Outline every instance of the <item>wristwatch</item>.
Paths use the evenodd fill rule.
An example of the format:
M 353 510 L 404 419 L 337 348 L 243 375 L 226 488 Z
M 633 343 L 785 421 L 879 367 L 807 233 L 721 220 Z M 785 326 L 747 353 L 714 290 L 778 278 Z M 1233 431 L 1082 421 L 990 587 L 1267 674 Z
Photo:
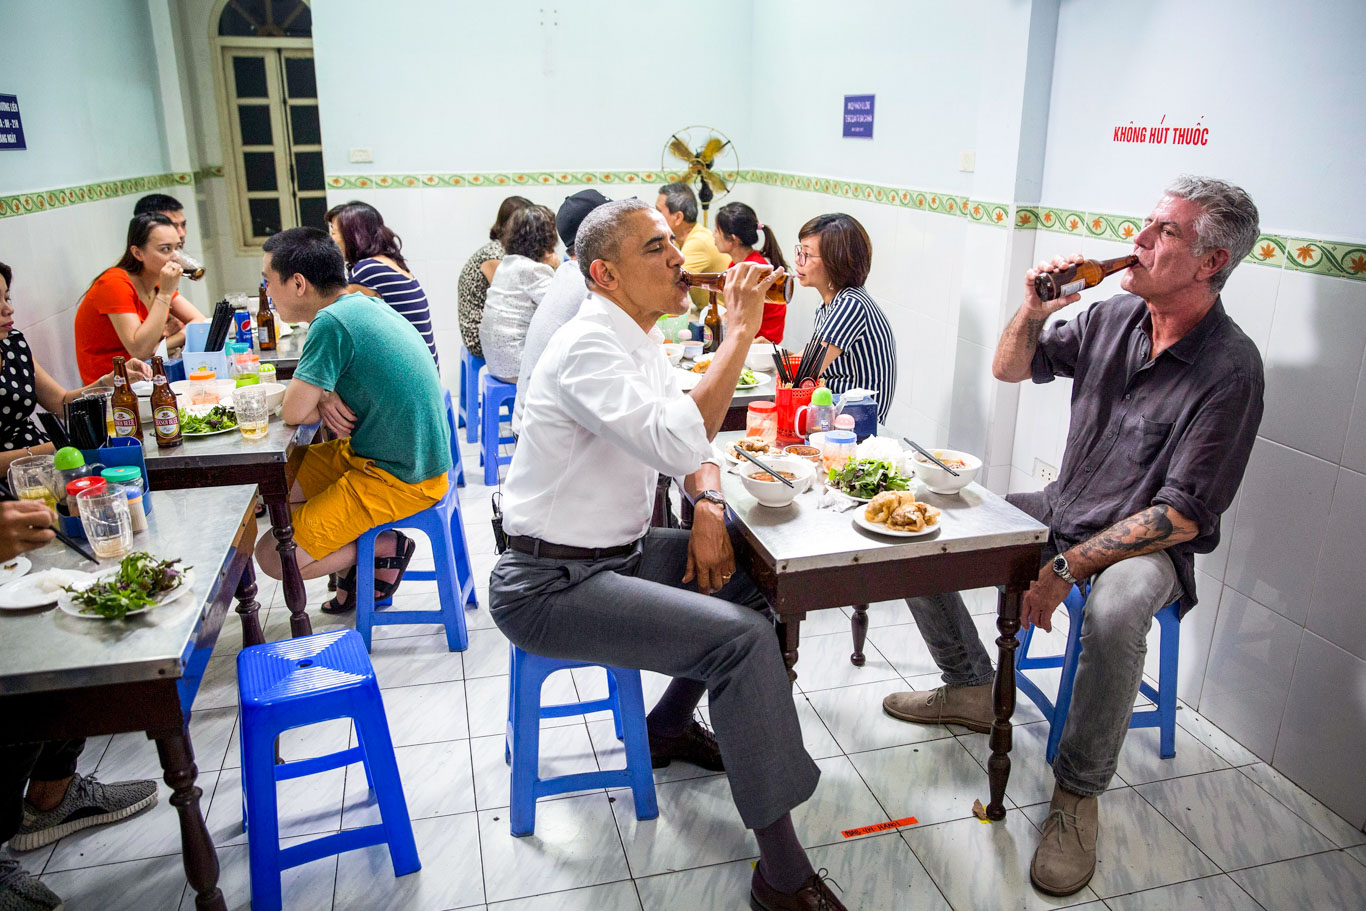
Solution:
M 1071 573 L 1066 559 L 1063 554 L 1058 554 L 1052 561 L 1052 570 L 1061 578 L 1070 584 L 1076 585 L 1079 581 Z
M 698 499 L 703 499 L 713 503 L 719 506 L 724 510 L 726 507 L 726 501 L 723 494 L 718 491 L 709 489 L 701 492 Z

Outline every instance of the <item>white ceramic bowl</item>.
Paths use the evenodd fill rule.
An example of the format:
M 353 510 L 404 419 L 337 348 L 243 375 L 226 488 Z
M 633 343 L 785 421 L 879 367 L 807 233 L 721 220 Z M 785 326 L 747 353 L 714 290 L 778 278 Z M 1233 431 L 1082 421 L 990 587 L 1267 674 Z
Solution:
M 746 461 L 739 469 L 743 485 L 750 494 L 762 505 L 773 507 L 782 507 L 790 504 L 795 497 L 809 488 L 815 477 L 815 465 L 804 458 L 783 456 L 776 457 L 768 456 L 762 460 L 776 470 L 790 472 L 796 476 L 791 488 L 779 481 L 765 481 L 757 480 L 751 476 L 762 471 L 757 465 Z
M 267 410 L 273 412 L 282 402 L 286 386 L 279 383 L 264 383 L 259 385 L 267 390 Z M 220 404 L 231 404 L 233 391 L 235 387 L 234 381 L 220 379 L 214 381 Z M 192 381 L 184 380 L 171 383 L 172 390 L 176 393 L 182 408 L 189 403 L 189 394 Z
M 684 346 L 679 343 L 666 343 L 662 346 L 671 365 L 677 367 L 683 358 Z
M 745 360 L 745 366 L 752 370 L 772 373 L 777 371 L 772 357 L 774 349 L 771 343 L 765 341 L 753 343 L 747 353 Z
M 954 450 L 929 448 L 929 451 L 942 460 L 956 459 L 965 462 L 966 468 L 955 468 L 959 476 L 955 477 L 931 462 L 918 452 L 912 452 L 908 454 L 916 476 L 932 492 L 942 494 L 955 494 L 977 478 L 982 464 L 981 459 L 969 453 Z
M 684 358 L 697 359 L 703 356 L 704 344 L 699 341 L 692 341 L 684 343 Z

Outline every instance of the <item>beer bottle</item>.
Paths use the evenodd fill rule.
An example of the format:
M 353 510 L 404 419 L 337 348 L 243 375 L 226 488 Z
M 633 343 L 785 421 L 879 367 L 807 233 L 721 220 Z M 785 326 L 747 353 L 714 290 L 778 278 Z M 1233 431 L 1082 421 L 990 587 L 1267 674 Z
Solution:
M 730 272 L 712 273 L 691 273 L 684 271 L 681 279 L 690 286 L 724 293 Z M 795 283 L 792 275 L 786 275 L 771 286 L 765 296 L 765 302 L 773 304 L 786 304 L 790 302 L 793 292 Z
M 112 397 L 112 405 L 116 437 L 130 436 L 142 441 L 143 435 L 140 420 L 138 396 L 131 390 L 127 375 L 125 358 L 120 356 L 113 359 L 115 391 Z
M 159 448 L 172 448 L 180 446 L 183 441 L 177 401 L 165 374 L 163 362 L 159 356 L 154 356 L 152 360 L 154 389 L 150 400 L 150 408 L 152 412 L 157 443 Z
M 1057 271 L 1042 273 L 1035 278 L 1034 287 L 1040 301 L 1048 301 L 1067 296 L 1098 285 L 1107 276 L 1130 267 L 1139 261 L 1135 254 L 1105 260 L 1084 260 Z
M 271 351 L 276 350 L 276 329 L 275 316 L 270 307 L 266 288 L 263 284 L 259 290 L 259 304 L 256 321 L 258 344 L 258 351 Z
M 709 302 L 704 321 L 706 332 L 706 342 L 704 346 L 704 353 L 714 353 L 719 347 L 723 339 L 723 330 L 717 295 L 716 291 L 709 291 Z

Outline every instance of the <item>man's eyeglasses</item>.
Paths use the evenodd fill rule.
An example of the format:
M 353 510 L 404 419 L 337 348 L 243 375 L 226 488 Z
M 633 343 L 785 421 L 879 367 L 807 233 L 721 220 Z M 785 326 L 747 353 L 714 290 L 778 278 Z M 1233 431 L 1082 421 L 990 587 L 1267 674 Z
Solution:
M 795 264 L 800 266 L 805 265 L 812 259 L 820 259 L 819 255 L 805 251 L 799 244 L 794 249 L 794 260 Z

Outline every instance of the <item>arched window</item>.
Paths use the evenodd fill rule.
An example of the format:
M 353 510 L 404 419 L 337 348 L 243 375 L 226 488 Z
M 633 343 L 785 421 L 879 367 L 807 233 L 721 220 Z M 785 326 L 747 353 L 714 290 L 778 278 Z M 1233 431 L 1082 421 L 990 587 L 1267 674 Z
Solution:
M 256 248 L 281 229 L 302 225 L 322 227 L 326 204 L 321 138 L 311 36 L 311 12 L 305 0 L 220 0 L 214 44 L 220 64 L 220 117 L 238 248 Z

